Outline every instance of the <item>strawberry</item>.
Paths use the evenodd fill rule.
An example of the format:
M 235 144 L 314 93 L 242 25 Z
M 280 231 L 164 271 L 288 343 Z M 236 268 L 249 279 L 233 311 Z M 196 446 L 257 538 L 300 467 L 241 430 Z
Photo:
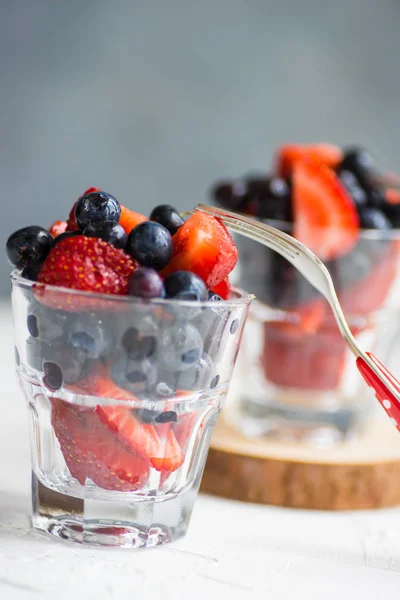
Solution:
M 229 298 L 231 289 L 229 278 L 227 277 L 217 285 L 213 287 L 212 292 L 218 295 L 223 299 L 226 300 Z
M 332 170 L 326 166 L 314 161 L 304 159 L 295 163 L 293 170 L 294 237 L 307 246 L 323 260 L 337 258 L 349 252 L 355 244 L 359 236 L 359 221 L 356 207 L 339 179 Z
M 57 237 L 63 233 L 67 230 L 67 223 L 68 222 L 59 220 L 54 222 L 49 229 L 49 233 L 55 238 Z
M 78 201 L 81 197 L 85 195 L 93 192 L 100 191 L 100 188 L 94 187 L 90 187 L 82 194 L 74 204 L 70 212 L 68 220 L 67 225 L 66 231 L 76 231 L 79 229 L 75 219 L 75 208 Z
M 158 456 L 154 456 L 151 460 L 151 464 L 156 470 L 164 472 L 172 472 L 179 468 L 183 464 L 185 457 L 184 453 L 175 436 L 173 429 L 171 428 L 167 431 L 164 448 L 159 452 Z
M 197 411 L 193 411 L 180 416 L 178 422 L 174 426 L 174 430 L 175 436 L 179 444 L 183 450 L 185 450 L 190 437 L 198 417 Z
M 339 165 L 343 157 L 343 151 L 337 146 L 327 143 L 320 143 L 318 144 L 305 145 L 295 144 L 287 144 L 280 147 L 277 153 L 276 160 L 276 170 L 279 176 L 283 178 L 288 178 L 291 174 L 295 164 L 299 159 L 309 158 L 333 168 Z
M 104 489 L 119 491 L 133 491 L 141 488 L 146 484 L 149 474 L 148 464 L 124 450 L 98 421 L 91 415 L 84 413 L 76 414 L 68 404 L 61 400 L 53 399 L 51 420 L 54 431 L 60 445 L 67 466 L 72 476 L 77 479 L 80 484 L 84 485 L 87 478 L 91 479 L 96 485 Z
M 133 228 L 140 223 L 148 220 L 147 217 L 139 213 L 132 211 L 125 207 L 126 206 L 121 205 L 121 213 L 119 223 L 124 229 L 128 235 L 129 235 Z
M 170 262 L 162 272 L 163 277 L 180 270 L 192 271 L 203 279 L 208 289 L 212 289 L 225 279 L 233 269 L 237 262 L 238 254 L 236 246 L 226 228 L 218 219 L 201 212 L 197 212 L 189 217 L 187 221 L 181 226 L 173 237 L 174 254 Z
M 128 280 L 135 267 L 134 260 L 123 251 L 97 238 L 87 238 L 83 236 L 77 236 L 70 238 L 66 238 L 53 248 L 43 263 L 37 279 L 38 283 L 47 284 L 87 292 L 103 294 L 126 295 L 128 291 Z M 99 304 L 93 296 L 86 296 L 62 293 L 40 286 L 36 286 L 36 294 L 41 302 L 52 308 L 61 308 L 70 312 L 80 309 L 99 308 Z

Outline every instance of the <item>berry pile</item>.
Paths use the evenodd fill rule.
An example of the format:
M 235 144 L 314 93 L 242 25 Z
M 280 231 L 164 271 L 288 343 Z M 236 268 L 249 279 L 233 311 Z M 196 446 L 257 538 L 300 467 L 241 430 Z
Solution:
M 75 202 L 67 221 L 56 221 L 48 230 L 37 226 L 26 227 L 9 236 L 6 252 L 12 265 L 21 271 L 22 276 L 35 283 L 25 293 L 29 301 L 26 325 L 27 338 L 24 355 L 27 367 L 38 372 L 51 397 L 53 427 L 71 475 L 83 485 L 87 477 L 105 489 L 132 490 L 145 485 L 151 467 L 167 475 L 182 465 L 191 431 L 183 422 L 196 420 L 198 414 L 181 414 L 174 407 L 174 398 L 183 394 L 210 392 L 219 384 L 218 359 L 228 338 L 232 340 L 237 328 L 223 301 L 230 295 L 228 276 L 237 262 L 237 249 L 225 227 L 216 219 L 204 213 L 195 213 L 184 222 L 177 210 L 168 205 L 156 206 L 148 218 L 123 206 L 111 195 L 97 188 L 90 188 Z M 53 395 L 64 389 L 79 395 L 140 402 L 138 409 L 126 408 L 122 405 L 99 405 L 93 410 L 70 404 Z M 136 297 L 143 302 L 110 302 L 103 295 Z M 196 302 L 212 301 L 212 308 L 206 311 Z M 165 400 L 171 400 L 165 410 Z

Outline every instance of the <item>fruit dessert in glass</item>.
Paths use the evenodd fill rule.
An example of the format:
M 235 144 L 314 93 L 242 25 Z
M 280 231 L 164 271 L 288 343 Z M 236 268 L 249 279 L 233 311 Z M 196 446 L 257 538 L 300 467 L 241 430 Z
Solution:
M 253 216 L 287 232 L 309 247 L 327 265 L 353 333 L 368 339 L 369 343 L 387 364 L 399 321 L 396 291 L 398 281 L 400 209 L 399 177 L 380 172 L 369 152 L 360 148 L 342 149 L 331 144 L 293 145 L 278 148 L 270 174 L 250 175 L 239 180 L 217 182 L 212 191 L 213 200 L 223 207 Z M 232 280 L 255 294 L 257 300 L 253 303 L 245 333 L 237 371 L 237 402 L 232 404 L 231 420 L 249 436 L 268 435 L 286 439 L 299 439 L 329 444 L 352 434 L 374 408 L 365 384 L 360 380 L 326 301 L 290 263 L 273 251 L 242 237 L 238 239 L 239 261 Z
M 221 222 L 201 212 L 192 215 L 184 222 L 176 210 L 164 204 L 155 208 L 149 219 L 120 205 L 111 195 L 92 187 L 76 201 L 68 221 L 56 221 L 49 231 L 41 227 L 26 227 L 12 234 L 7 243 L 8 258 L 15 268 L 12 275 L 12 293 L 18 378 L 29 407 L 31 432 L 33 521 L 34 529 L 73 542 L 122 547 L 143 547 L 161 544 L 181 537 L 187 530 L 206 459 L 211 435 L 227 392 L 251 298 L 238 290 L 227 291 L 222 283 L 237 262 L 237 248 Z

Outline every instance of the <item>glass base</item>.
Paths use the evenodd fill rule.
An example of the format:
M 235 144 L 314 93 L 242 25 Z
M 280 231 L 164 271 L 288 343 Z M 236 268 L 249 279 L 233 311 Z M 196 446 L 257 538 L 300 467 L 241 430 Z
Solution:
M 326 406 L 313 409 L 300 406 L 269 402 L 259 402 L 250 398 L 240 398 L 237 405 L 231 410 L 227 409 L 225 414 L 228 421 L 246 437 L 255 438 L 263 437 L 291 443 L 304 443 L 319 447 L 328 447 L 348 440 L 359 434 L 363 425 L 358 407 L 347 406 L 340 408 L 336 406 L 331 410 Z
M 33 472 L 32 484 L 33 512 L 32 516 L 33 528 L 37 531 L 58 539 L 80 544 L 96 546 L 128 548 L 137 548 L 152 547 L 177 540 L 186 534 L 196 496 L 196 490 L 192 489 L 169 499 L 146 498 L 123 501 L 119 500 L 115 501 L 110 497 L 101 499 L 91 497 L 79 498 L 60 493 L 45 486 Z

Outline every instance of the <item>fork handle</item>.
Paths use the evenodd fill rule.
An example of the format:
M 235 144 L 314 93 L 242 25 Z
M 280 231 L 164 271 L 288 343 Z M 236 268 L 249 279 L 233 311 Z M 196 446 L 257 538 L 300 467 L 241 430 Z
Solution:
M 392 386 L 400 393 L 400 384 L 376 357 L 372 353 L 367 352 L 368 357 L 371 359 L 377 368 L 382 373 L 383 377 L 379 378 L 364 359 L 360 355 L 356 360 L 357 367 L 367 384 L 374 389 L 376 397 L 388 415 L 392 420 L 398 429 L 400 430 L 400 403 L 398 400 L 388 388 L 385 383 L 385 379 L 389 380 Z

